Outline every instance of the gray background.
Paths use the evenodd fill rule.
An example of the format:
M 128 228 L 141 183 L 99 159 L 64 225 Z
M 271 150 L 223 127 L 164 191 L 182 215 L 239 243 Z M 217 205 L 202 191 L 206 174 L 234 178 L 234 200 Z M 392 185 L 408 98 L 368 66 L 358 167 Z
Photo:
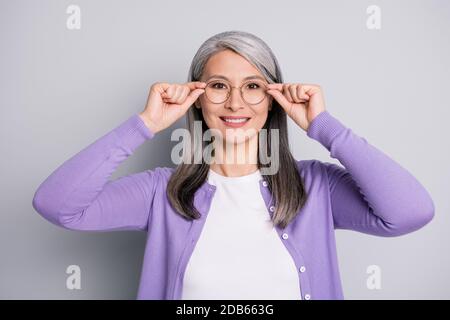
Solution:
M 0 298 L 51 299 L 134 299 L 137 292 L 146 234 L 139 232 L 86 233 L 66 230 L 52 225 L 37 214 L 31 206 L 33 194 L 40 183 L 61 163 L 144 107 L 149 87 L 156 81 L 185 82 L 190 62 L 200 44 L 213 34 L 232 29 L 251 31 L 266 41 L 278 57 L 286 82 L 318 83 L 323 87 L 327 110 L 355 132 L 386 153 L 415 175 L 431 194 L 436 206 L 436 218 L 422 230 L 396 238 L 382 238 L 349 231 L 337 231 L 338 251 L 345 299 L 450 299 L 450 236 L 449 229 L 450 149 L 446 138 L 450 136 L 448 95 L 450 72 L 450 3 L 446 1 L 227 1 L 223 2 L 197 1 L 2 1 L 0 7 L 0 147 L 2 151 L 0 189 Z M 159 166 L 170 166 L 170 130 L 184 126 L 184 118 L 142 146 L 117 169 L 112 178 Z M 292 150 L 297 159 L 317 159 L 337 163 L 323 146 L 308 137 L 289 119 Z M 66 290 L 66 267 L 72 264 L 81 266 L 81 290 Z M 366 267 L 375 263 L 382 271 L 381 290 L 369 290 L 366 286 Z M 66 9 L 71 3 L 81 7 L 81 30 L 66 29 Z M 366 8 L 373 3 L 381 7 L 381 30 L 368 30 Z

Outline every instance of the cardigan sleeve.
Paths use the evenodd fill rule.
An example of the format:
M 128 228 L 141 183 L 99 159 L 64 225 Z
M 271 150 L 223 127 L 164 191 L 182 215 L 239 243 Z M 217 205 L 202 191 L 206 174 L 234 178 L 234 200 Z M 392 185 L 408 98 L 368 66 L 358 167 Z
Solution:
M 343 166 L 327 162 L 321 162 L 327 173 L 333 219 L 335 229 L 347 229 L 379 236 L 398 236 L 412 232 L 422 227 L 432 220 L 435 208 L 432 199 L 426 190 L 414 176 L 387 155 L 345 126 L 327 111 L 323 111 L 313 119 L 307 131 L 308 136 L 318 141 L 330 152 L 330 156 L 338 160 Z
M 154 133 L 149 130 L 138 114 L 134 114 L 115 128 L 76 154 L 61 165 L 43 181 L 36 191 L 32 203 L 36 211 L 46 219 L 54 224 L 68 229 L 92 231 L 127 230 L 146 230 L 157 177 L 157 170 L 149 170 L 122 177 L 112 181 L 108 180 L 118 165 L 134 152 L 134 150 L 147 140 L 153 138 Z

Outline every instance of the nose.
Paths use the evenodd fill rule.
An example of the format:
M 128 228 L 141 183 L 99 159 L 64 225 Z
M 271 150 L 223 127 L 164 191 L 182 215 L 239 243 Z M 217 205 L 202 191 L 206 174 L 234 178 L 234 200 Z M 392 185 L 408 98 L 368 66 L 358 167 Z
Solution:
M 231 87 L 230 96 L 228 100 L 225 105 L 226 108 L 229 108 L 233 110 L 234 111 L 239 109 L 242 108 L 245 103 L 242 99 L 241 95 L 240 88 Z

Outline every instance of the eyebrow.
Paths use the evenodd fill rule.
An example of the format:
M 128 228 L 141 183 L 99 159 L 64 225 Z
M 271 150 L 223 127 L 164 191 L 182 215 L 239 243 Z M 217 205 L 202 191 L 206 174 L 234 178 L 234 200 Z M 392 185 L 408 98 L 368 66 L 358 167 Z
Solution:
M 259 79 L 265 81 L 267 80 L 262 77 L 257 75 L 251 75 L 253 76 L 249 76 L 242 79 L 245 81 L 246 80 L 255 79 Z M 226 77 L 221 75 L 213 75 L 209 77 L 204 81 L 207 81 L 212 78 L 218 78 L 230 81 L 231 80 Z

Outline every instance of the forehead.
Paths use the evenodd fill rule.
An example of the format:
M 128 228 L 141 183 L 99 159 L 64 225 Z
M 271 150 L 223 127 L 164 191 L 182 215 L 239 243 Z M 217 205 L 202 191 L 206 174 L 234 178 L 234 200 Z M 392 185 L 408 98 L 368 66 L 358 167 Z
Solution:
M 265 79 L 261 72 L 242 56 L 230 50 L 224 50 L 211 56 L 208 60 L 205 66 L 201 79 L 204 80 L 213 77 L 219 76 L 220 78 L 232 81 L 242 81 L 248 79 L 258 79 L 265 80 Z

